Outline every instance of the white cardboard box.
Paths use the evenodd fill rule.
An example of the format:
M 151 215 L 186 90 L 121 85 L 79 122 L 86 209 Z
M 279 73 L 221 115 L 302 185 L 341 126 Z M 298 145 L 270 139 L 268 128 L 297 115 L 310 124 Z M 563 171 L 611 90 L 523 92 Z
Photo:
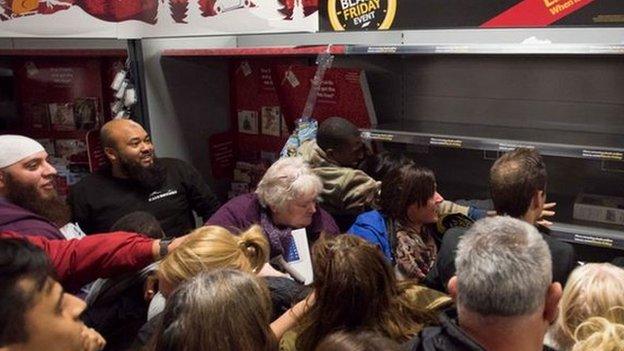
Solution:
M 589 194 L 579 194 L 574 204 L 573 217 L 575 219 L 614 224 L 624 225 L 624 198 Z

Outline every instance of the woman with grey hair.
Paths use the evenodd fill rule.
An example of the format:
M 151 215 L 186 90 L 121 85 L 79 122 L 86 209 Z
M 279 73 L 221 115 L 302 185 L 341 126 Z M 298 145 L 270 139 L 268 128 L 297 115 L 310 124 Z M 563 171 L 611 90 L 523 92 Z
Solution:
M 310 244 L 323 234 L 332 235 L 339 234 L 339 230 L 333 218 L 324 210 L 317 206 L 317 199 L 322 187 L 322 181 L 300 157 L 287 157 L 276 161 L 267 171 L 259 183 L 255 192 L 238 196 L 223 205 L 204 225 L 217 225 L 242 231 L 255 224 L 259 224 L 262 228 L 270 243 L 270 256 L 275 257 L 281 255 L 286 256 L 293 241 L 291 233 L 293 229 L 305 228 Z

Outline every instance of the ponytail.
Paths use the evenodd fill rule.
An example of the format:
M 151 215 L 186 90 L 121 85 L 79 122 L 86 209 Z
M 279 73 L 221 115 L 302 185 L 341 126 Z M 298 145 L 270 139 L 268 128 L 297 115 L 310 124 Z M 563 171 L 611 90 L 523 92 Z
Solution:
M 238 246 L 242 251 L 242 252 L 249 261 L 252 271 L 256 273 L 261 270 L 265 263 L 268 262 L 269 254 L 269 244 L 260 226 L 254 225 L 240 234 L 238 238 Z
M 254 225 L 239 235 L 235 235 L 227 229 L 219 226 L 206 226 L 194 230 L 182 244 L 175 249 L 161 261 L 159 268 L 161 278 L 168 282 L 173 287 L 186 280 L 193 277 L 202 271 L 209 271 L 214 269 L 227 268 L 237 269 L 251 273 L 257 273 L 268 260 L 269 252 L 269 244 L 260 226 Z

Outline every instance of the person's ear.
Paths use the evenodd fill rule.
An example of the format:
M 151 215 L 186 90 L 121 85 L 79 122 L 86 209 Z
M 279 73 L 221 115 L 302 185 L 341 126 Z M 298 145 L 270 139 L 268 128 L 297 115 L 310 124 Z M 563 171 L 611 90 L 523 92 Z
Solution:
M 546 194 L 544 190 L 538 190 L 538 194 L 539 200 L 540 208 L 543 208 L 545 204 L 546 200 Z
M 104 150 L 105 153 L 110 162 L 114 162 L 118 160 L 119 159 L 117 151 L 114 148 L 110 147 L 105 147 Z
M 456 301 L 457 297 L 457 278 L 458 277 L 455 276 L 451 277 L 447 285 L 447 288 L 448 292 L 452 299 Z
M 538 191 L 535 191 L 531 199 L 531 205 L 530 205 L 532 210 L 541 210 L 543 207 L 545 199 L 543 195 L 544 195 L 544 191 L 540 190 L 536 190 Z
M 0 171 L 0 190 L 4 188 L 6 183 L 5 179 L 6 175 L 5 171 Z
M 550 284 L 546 293 L 545 302 L 544 313 L 543 317 L 550 325 L 556 320 L 558 313 L 558 305 L 560 300 L 562 296 L 562 287 L 559 282 L 555 282 Z

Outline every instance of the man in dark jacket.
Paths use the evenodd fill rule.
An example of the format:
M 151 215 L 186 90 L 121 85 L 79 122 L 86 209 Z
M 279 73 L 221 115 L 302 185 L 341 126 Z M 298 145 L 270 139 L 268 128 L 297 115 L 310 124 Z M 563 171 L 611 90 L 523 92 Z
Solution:
M 535 227 L 523 221 L 505 216 L 481 219 L 469 229 L 459 244 L 456 258 L 457 274 L 449 280 L 448 289 L 457 306 L 457 311 L 446 311 L 441 317 L 441 326 L 426 328 L 409 343 L 412 351 L 491 351 L 514 350 L 537 351 L 544 350 L 543 339 L 550 324 L 556 319 L 558 303 L 562 293 L 561 285 L 557 282 L 552 283 L 552 262 L 549 248 Z
M 206 221 L 221 205 L 218 200 L 197 171 L 190 165 L 180 160 L 171 158 L 159 158 L 155 156 L 154 146 L 148 134 L 140 124 L 130 120 L 113 120 L 103 126 L 100 133 L 105 153 L 111 164 L 111 168 L 91 175 L 81 181 L 70 189 L 69 201 L 72 209 L 73 218 L 87 234 L 108 231 L 115 222 L 128 213 L 139 211 L 151 213 L 159 222 L 166 235 L 177 237 L 186 234 L 196 226 L 193 211 Z
M 577 266 L 577 258 L 572 245 L 558 240 L 548 235 L 549 229 L 537 224 L 543 212 L 546 199 L 546 192 L 547 174 L 543 160 L 537 151 L 530 149 L 517 149 L 502 156 L 495 162 L 490 171 L 490 185 L 492 200 L 498 215 L 507 215 L 537 226 L 550 249 L 553 262 L 553 280 L 565 285 L 570 272 Z M 460 238 L 465 234 L 466 228 L 455 227 L 445 233 L 436 261 L 425 281 L 427 286 L 443 291 L 446 287 L 449 280 L 455 273 L 455 254 Z
M 54 186 L 54 178 L 57 173 L 56 169 L 47 162 L 48 154 L 40 143 L 30 138 L 18 135 L 0 135 L 0 231 L 8 230 L 35 236 L 41 236 L 51 239 L 65 239 L 59 228 L 67 224 L 70 218 L 70 209 L 58 196 Z

